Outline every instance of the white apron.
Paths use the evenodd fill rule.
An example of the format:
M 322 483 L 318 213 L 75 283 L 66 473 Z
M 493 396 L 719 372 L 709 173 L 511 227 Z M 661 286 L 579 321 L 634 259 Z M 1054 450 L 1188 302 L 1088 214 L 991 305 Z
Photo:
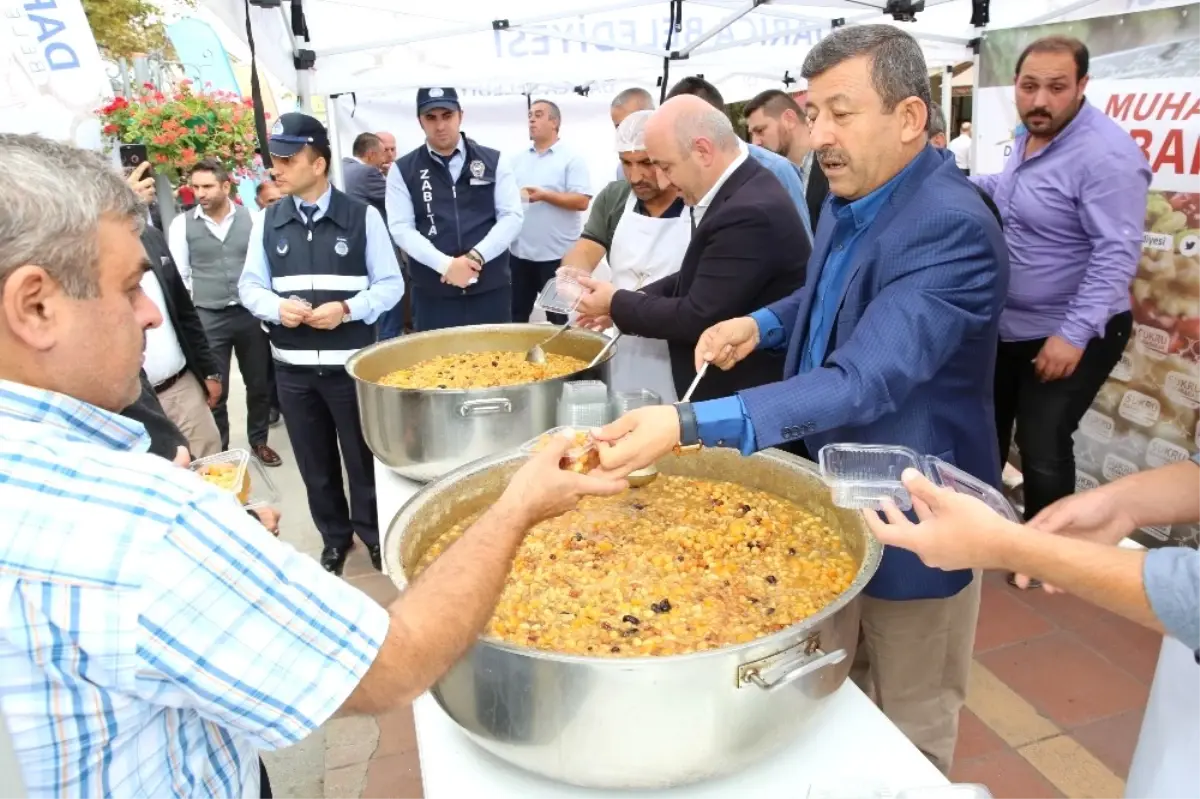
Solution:
M 623 213 L 614 232 L 608 258 L 614 285 L 619 289 L 634 290 L 640 281 L 646 285 L 677 272 L 691 237 L 690 219 L 686 213 L 674 218 L 658 218 L 635 213 L 636 195 L 631 191 Z M 677 400 L 670 364 L 667 341 L 624 335 L 618 343 L 613 363 L 611 387 L 614 391 L 649 389 L 657 393 L 666 404 Z
M 1127 781 L 1125 796 L 1129 799 L 1180 799 L 1200 796 L 1200 664 L 1196 663 L 1193 652 L 1175 638 L 1165 637 L 1163 643 L 1137 745 Z

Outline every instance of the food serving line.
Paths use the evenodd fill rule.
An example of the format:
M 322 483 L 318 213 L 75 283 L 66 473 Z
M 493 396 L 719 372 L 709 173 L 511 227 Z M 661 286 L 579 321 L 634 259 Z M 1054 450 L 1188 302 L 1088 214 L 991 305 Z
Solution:
M 807 797 L 827 799 L 866 799 L 881 789 L 931 788 L 949 785 L 947 780 L 849 679 L 825 700 L 819 711 L 808 717 L 797 731 L 796 739 L 767 759 L 733 775 L 664 792 L 590 789 L 570 786 L 532 774 L 495 757 L 471 741 L 428 692 L 413 703 L 413 707 L 425 799 L 456 799 L 471 796 L 493 799 L 563 799 L 610 796 L 668 796 L 691 799 L 743 796 Z M 376 458 L 376 481 L 380 520 L 391 520 L 424 485 L 397 474 Z M 621 762 L 611 762 L 612 770 L 620 771 Z M 599 751 L 593 755 L 603 761 L 606 755 Z
M 973 786 L 952 786 L 848 678 L 858 641 L 859 594 L 877 569 L 883 551 L 850 501 L 858 489 L 870 503 L 890 492 L 903 509 L 908 497 L 895 479 L 904 464 L 921 468 L 944 485 L 969 475 L 936 473 L 942 464 L 905 451 L 857 453 L 850 446 L 831 467 L 892 475 L 891 483 L 841 481 L 837 504 L 816 465 L 773 449 L 746 458 L 731 449 L 704 449 L 693 455 L 665 458 L 656 465 L 668 481 L 725 482 L 812 511 L 837 532 L 845 556 L 854 565 L 853 582 L 814 614 L 738 643 L 673 655 L 597 657 L 483 638 L 413 707 L 426 796 L 546 797 L 671 794 L 681 796 L 763 795 L 768 791 L 815 799 L 890 797 L 897 799 L 964 799 L 988 795 Z M 346 368 L 356 379 L 365 438 L 375 455 L 378 511 L 386 531 L 382 539 L 384 571 L 403 589 L 426 551 L 450 529 L 491 504 L 526 458 L 518 447 L 555 426 L 569 387 L 584 379 L 609 383 L 614 351 L 607 336 L 576 328 L 564 330 L 551 344 L 544 324 L 508 324 L 433 331 L 382 342 L 353 355 Z M 587 369 L 519 385 L 441 390 L 381 385 L 381 378 L 443 356 L 527 351 L 540 342 L 552 353 L 578 359 Z

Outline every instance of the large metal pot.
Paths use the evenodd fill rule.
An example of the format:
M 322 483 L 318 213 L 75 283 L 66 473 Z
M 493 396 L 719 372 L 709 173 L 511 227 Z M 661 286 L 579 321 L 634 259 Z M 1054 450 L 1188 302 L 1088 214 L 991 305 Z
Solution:
M 432 693 L 443 709 L 475 742 L 504 760 L 552 779 L 583 786 L 607 788 L 665 788 L 731 774 L 781 749 L 802 734 L 821 734 L 805 725 L 818 706 L 845 681 L 856 649 L 860 608 L 856 598 L 878 567 L 882 550 L 857 513 L 834 508 L 813 463 L 772 449 L 745 459 L 733 450 L 710 449 L 696 455 L 670 456 L 658 462 L 661 473 L 727 480 L 780 495 L 817 512 L 840 531 L 845 545 L 860 565 L 852 586 L 821 612 L 799 624 L 749 643 L 689 655 L 618 659 L 571 656 L 518 647 L 483 637 L 434 687 Z M 524 458 L 510 454 L 480 460 L 422 489 L 399 511 L 384 536 L 385 570 L 402 589 L 412 568 L 433 540 L 453 524 L 493 502 Z
M 550 380 L 501 388 L 458 390 L 411 390 L 380 385 L 377 381 L 386 374 L 440 355 L 503 350 L 524 352 L 551 336 L 555 328 L 536 324 L 509 324 L 459 327 L 398 337 L 363 349 L 349 359 L 345 369 L 355 378 L 359 409 L 366 443 L 378 459 L 398 473 L 415 481 L 430 481 L 480 457 L 512 449 L 555 426 L 562 385 L 569 380 L 598 379 L 608 383 L 615 345 L 597 367 Z M 608 340 L 604 335 L 572 327 L 550 344 L 546 351 L 592 361 Z

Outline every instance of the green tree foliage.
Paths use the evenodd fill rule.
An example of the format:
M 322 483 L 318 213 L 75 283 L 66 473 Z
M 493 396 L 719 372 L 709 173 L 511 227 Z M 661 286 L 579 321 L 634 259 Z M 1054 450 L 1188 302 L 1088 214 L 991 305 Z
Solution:
M 130 57 L 137 54 L 164 55 L 169 54 L 169 45 L 159 6 L 151 0 L 82 0 L 83 7 L 97 43 L 103 53 L 112 58 Z

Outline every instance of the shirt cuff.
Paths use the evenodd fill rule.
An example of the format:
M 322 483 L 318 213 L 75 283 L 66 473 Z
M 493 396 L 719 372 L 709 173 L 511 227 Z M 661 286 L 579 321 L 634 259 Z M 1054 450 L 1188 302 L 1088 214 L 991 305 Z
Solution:
M 745 455 L 752 454 L 756 449 L 753 428 L 747 411 L 740 397 L 732 396 L 693 404 L 700 440 L 705 446 L 738 448 Z
M 442 275 L 446 274 L 454 257 L 442 255 L 440 260 L 436 263 L 431 265 L 433 269 Z
M 774 312 L 766 308 L 762 308 L 750 314 L 750 318 L 754 320 L 758 327 L 759 335 L 759 341 L 756 350 L 769 350 L 778 349 L 786 344 L 786 336 L 780 321 Z
M 1096 333 L 1084 324 L 1077 322 L 1066 320 L 1062 325 L 1056 334 L 1079 349 L 1085 349 L 1090 341 L 1096 337 Z
M 1144 560 L 1143 578 L 1146 595 L 1153 611 L 1167 633 L 1194 651 L 1200 648 L 1200 594 L 1200 552 L 1185 547 L 1164 547 L 1148 551 Z
M 362 292 L 345 300 L 346 305 L 349 310 L 350 321 L 361 321 L 366 317 L 370 310 L 369 302 Z

